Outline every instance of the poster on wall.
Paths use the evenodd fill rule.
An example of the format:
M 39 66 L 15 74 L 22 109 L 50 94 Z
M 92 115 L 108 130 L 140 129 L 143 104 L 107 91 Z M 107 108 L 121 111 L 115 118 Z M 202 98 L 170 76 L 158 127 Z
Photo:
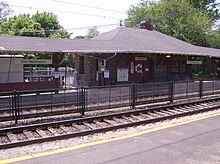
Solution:
M 128 69 L 126 68 L 118 68 L 117 71 L 117 81 L 119 82 L 123 82 L 128 81 Z
M 96 81 L 99 81 L 99 71 L 96 71 Z
M 54 72 L 54 75 L 56 79 L 58 79 L 60 75 L 60 73 L 58 72 Z
M 104 73 L 104 78 L 109 78 L 110 72 L 109 70 L 105 70 Z

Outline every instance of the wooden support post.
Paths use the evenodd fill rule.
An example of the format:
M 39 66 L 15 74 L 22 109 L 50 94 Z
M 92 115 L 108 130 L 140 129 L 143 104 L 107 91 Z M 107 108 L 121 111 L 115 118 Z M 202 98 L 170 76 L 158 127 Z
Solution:
M 218 78 L 220 78 L 220 59 L 218 59 L 218 64 L 217 68 L 218 74 Z
M 188 64 L 187 65 L 187 60 L 186 63 L 186 69 L 187 75 L 187 79 L 190 78 L 188 79 L 192 79 L 192 65 Z M 192 59 L 191 55 L 190 57 L 189 55 L 188 60 L 191 61 Z
M 58 69 L 60 65 L 63 61 L 65 54 L 63 53 L 53 53 L 52 55 L 53 65 L 55 69 L 55 72 L 58 72 Z M 55 78 L 56 87 L 59 88 L 60 86 L 60 78 Z

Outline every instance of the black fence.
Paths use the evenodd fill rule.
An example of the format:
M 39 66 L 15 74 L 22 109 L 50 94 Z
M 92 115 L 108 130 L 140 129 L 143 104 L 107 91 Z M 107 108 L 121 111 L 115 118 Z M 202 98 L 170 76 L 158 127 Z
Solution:
M 35 118 L 59 115 L 79 113 L 81 115 L 85 115 L 89 111 L 93 111 L 125 107 L 129 107 L 133 109 L 137 106 L 160 102 L 171 102 L 186 99 L 197 99 L 220 94 L 220 80 L 215 80 L 211 81 L 184 81 L 174 82 L 152 83 L 138 84 L 96 87 L 84 87 L 71 89 L 55 90 L 45 90 L 23 91 L 5 92 L 0 93 L 0 121 L 15 121 L 16 124 L 19 119 Z

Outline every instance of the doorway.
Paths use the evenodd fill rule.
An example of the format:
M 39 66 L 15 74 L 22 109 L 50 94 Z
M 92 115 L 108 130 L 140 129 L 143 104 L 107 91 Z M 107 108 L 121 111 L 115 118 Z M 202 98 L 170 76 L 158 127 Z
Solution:
M 146 57 L 134 57 L 133 61 L 130 64 L 130 73 L 132 81 L 132 82 L 137 83 L 144 83 L 149 81 L 150 79 L 150 59 Z

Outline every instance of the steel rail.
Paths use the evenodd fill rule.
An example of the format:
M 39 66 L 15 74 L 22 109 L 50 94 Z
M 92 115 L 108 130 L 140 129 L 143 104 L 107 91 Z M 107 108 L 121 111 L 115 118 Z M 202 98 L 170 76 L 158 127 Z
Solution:
M 108 119 L 117 118 L 121 118 L 132 115 L 136 115 L 142 113 L 146 113 L 158 111 L 163 111 L 167 109 L 171 109 L 175 110 L 174 108 L 189 106 L 187 109 L 194 107 L 202 106 L 201 105 L 202 103 L 212 103 L 220 100 L 220 98 L 210 98 L 212 99 L 194 101 L 189 103 L 171 104 L 158 107 L 154 107 L 146 109 L 142 109 L 125 112 L 118 113 L 114 114 L 110 114 L 85 118 L 81 118 L 63 121 L 50 122 L 50 123 L 35 124 L 31 125 L 15 127 L 7 128 L 0 129 L 0 135 L 3 135 L 10 132 L 11 133 L 17 133 L 26 130 L 45 129 L 49 127 L 54 127 L 62 125 L 70 125 L 74 123 L 81 123 L 85 122 L 89 123 L 94 121 L 98 121 Z M 8 148 L 27 145 L 35 143 L 39 143 L 48 141 L 57 140 L 79 136 L 81 136 L 95 133 L 108 131 L 117 129 L 127 127 L 144 124 L 153 122 L 157 122 L 163 120 L 175 118 L 198 113 L 213 110 L 220 108 L 220 103 L 211 107 L 207 107 L 207 104 L 205 108 L 200 109 L 196 110 L 187 110 L 184 112 L 172 114 L 167 116 L 163 116 L 149 119 L 135 121 L 127 123 L 122 123 L 118 125 L 113 125 L 105 127 L 95 128 L 97 129 L 86 130 L 78 132 L 76 132 L 45 137 L 41 138 L 37 138 L 29 140 L 22 141 L 3 144 L 0 144 L 0 149 Z

